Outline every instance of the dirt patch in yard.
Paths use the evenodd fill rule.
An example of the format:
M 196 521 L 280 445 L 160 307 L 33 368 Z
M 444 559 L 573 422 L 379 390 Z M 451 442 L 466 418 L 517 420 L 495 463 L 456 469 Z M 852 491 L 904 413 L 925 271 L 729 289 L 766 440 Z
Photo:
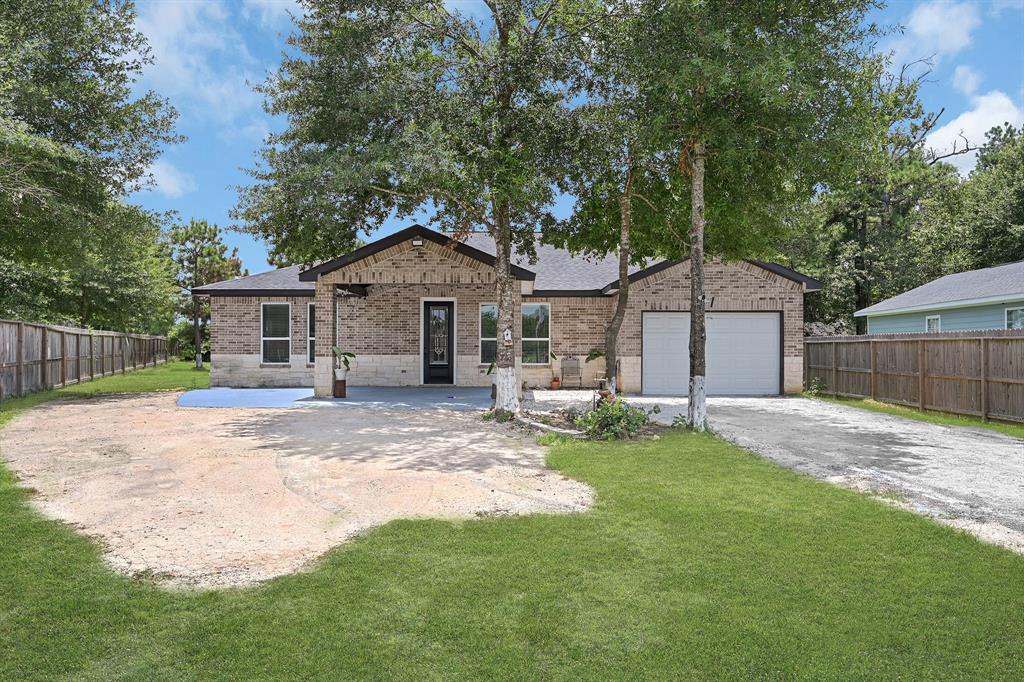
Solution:
M 484 424 L 478 413 L 425 410 L 340 409 L 329 405 L 286 409 L 194 409 L 176 407 L 177 393 L 54 402 L 22 414 L 0 433 L 0 452 L 24 485 L 37 491 L 32 503 L 46 515 L 71 523 L 101 543 L 106 560 L 117 570 L 133 575 L 148 574 L 170 582 L 206 586 L 243 585 L 295 571 L 340 543 L 396 518 L 469 518 L 485 515 L 583 511 L 592 503 L 591 488 L 545 468 L 543 449 L 528 437 L 503 426 Z

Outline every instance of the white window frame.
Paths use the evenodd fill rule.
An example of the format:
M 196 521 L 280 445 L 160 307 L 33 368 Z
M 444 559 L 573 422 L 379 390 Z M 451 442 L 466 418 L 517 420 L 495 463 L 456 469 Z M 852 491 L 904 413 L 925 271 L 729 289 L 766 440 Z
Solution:
M 292 325 L 291 306 L 291 302 L 263 302 L 261 305 L 260 328 L 261 333 L 260 354 L 261 365 L 286 365 L 290 364 L 291 352 L 291 343 Z M 288 337 L 263 337 L 264 325 L 264 315 L 265 307 L 269 305 L 275 305 L 279 306 L 283 305 L 288 307 Z M 288 343 L 288 360 L 281 362 L 267 362 L 264 355 L 264 346 L 263 341 L 275 341 L 286 340 Z
M 1010 325 L 1009 316 L 1011 312 L 1018 312 L 1016 311 L 1024 312 L 1024 307 L 1019 306 L 1017 307 L 1009 307 L 1004 310 L 1004 329 L 1011 329 Z
M 493 306 L 497 307 L 497 303 L 491 302 L 484 302 L 479 304 L 478 325 L 478 339 L 479 343 L 478 348 L 478 357 L 480 366 L 489 365 L 490 363 L 484 361 L 482 356 L 483 342 L 486 341 L 494 341 L 496 351 L 497 353 L 497 328 L 495 332 L 495 337 L 483 337 L 482 320 L 482 311 L 484 306 Z
M 940 313 L 935 315 L 926 315 L 925 320 L 925 326 L 924 331 L 927 333 L 941 333 L 941 317 Z M 935 330 L 929 330 L 929 322 L 936 319 L 937 325 Z
M 311 323 L 315 323 L 315 303 L 307 303 L 307 364 L 315 364 L 315 356 L 312 351 L 315 347 L 315 333 L 310 336 L 310 327 Z
M 552 350 L 551 345 L 552 326 L 551 305 L 549 302 L 534 302 L 530 301 L 521 303 L 520 315 L 522 327 L 522 306 L 530 305 L 547 306 L 547 317 L 549 325 L 548 333 L 548 337 L 525 337 L 525 334 L 521 339 L 521 344 L 520 356 L 523 366 L 551 366 L 551 354 Z M 528 341 L 548 341 L 548 353 L 543 363 L 528 363 L 522 360 L 522 343 Z

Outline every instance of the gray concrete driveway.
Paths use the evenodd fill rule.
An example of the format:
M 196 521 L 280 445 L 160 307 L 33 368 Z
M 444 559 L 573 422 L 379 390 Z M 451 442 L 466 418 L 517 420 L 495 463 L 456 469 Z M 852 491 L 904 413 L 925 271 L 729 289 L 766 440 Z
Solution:
M 713 398 L 709 400 L 709 420 L 712 429 L 724 438 L 788 467 L 844 486 L 885 494 L 885 499 L 1020 552 L 1024 552 L 1024 441 L 985 429 L 947 427 L 805 398 Z M 541 409 L 584 406 L 591 396 L 587 391 L 535 392 L 529 406 Z M 627 401 L 649 409 L 657 404 L 661 409 L 655 420 L 670 425 L 675 416 L 686 412 L 687 399 L 678 397 L 634 396 Z

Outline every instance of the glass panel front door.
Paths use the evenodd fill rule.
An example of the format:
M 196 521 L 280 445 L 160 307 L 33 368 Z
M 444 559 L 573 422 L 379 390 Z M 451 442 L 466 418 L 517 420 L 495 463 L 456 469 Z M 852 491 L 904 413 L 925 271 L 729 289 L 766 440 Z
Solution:
M 424 306 L 424 352 L 423 383 L 454 383 L 454 373 L 453 302 L 426 302 Z

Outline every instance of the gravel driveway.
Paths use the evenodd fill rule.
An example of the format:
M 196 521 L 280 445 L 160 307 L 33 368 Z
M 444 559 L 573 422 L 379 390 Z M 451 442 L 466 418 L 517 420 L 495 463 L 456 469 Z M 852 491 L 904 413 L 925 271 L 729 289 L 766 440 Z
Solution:
M 982 538 L 1024 553 L 1024 441 L 985 429 L 943 426 L 805 398 L 748 399 L 740 398 L 714 398 L 709 401 L 710 426 L 721 436 L 786 466 L 843 485 L 882 493 L 899 504 L 973 533 Z M 669 424 L 675 414 L 685 413 L 686 399 L 642 398 L 632 399 L 641 405 L 660 404 L 663 411 L 657 418 Z

